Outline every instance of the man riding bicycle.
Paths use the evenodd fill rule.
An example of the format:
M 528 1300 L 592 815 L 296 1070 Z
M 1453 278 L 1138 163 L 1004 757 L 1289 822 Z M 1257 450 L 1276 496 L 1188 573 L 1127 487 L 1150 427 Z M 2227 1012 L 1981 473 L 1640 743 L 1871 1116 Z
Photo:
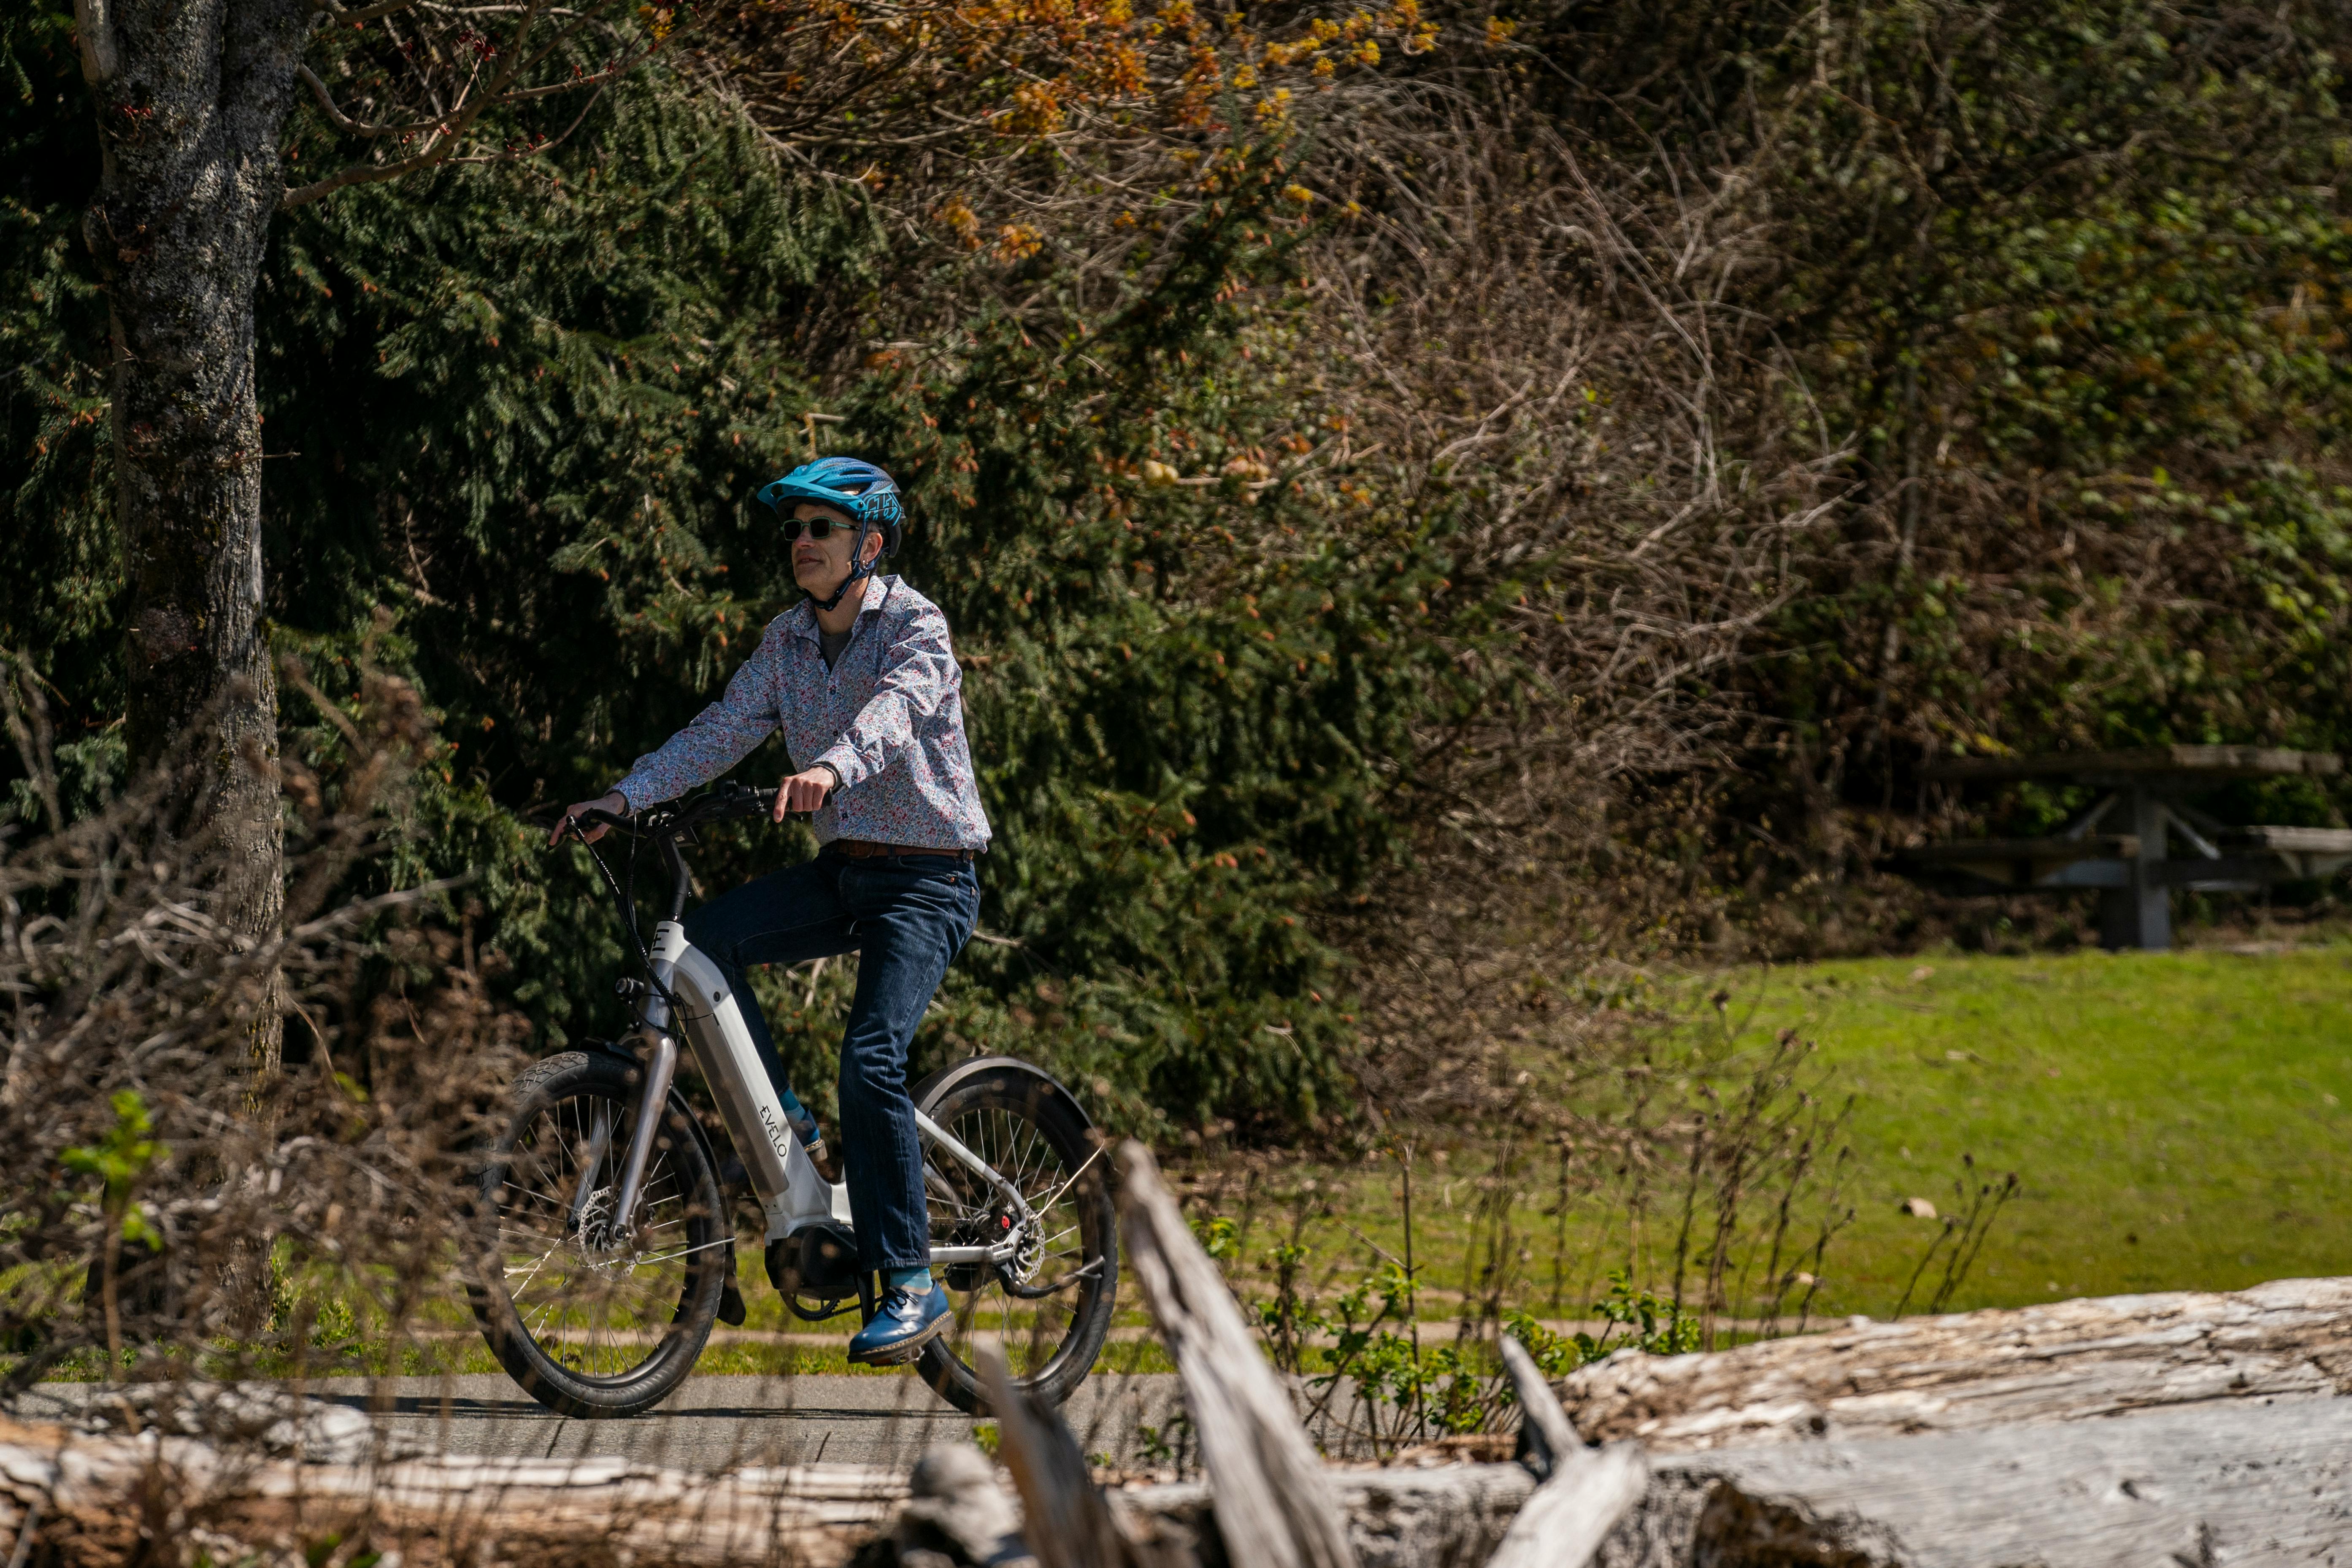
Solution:
M 814 1120 L 793 1095 L 747 977 L 749 968 L 859 952 L 858 981 L 841 1048 L 838 1089 L 844 1161 L 862 1270 L 883 1277 L 877 1310 L 850 1343 L 852 1363 L 880 1365 L 908 1363 L 949 1326 L 950 1299 L 930 1273 L 922 1154 L 905 1074 L 912 1036 L 949 964 L 971 935 L 979 906 L 973 862 L 992 837 L 976 789 L 962 720 L 960 673 L 943 612 L 896 576 L 874 576 L 878 560 L 898 550 L 905 519 L 897 485 L 883 469 L 853 458 L 829 457 L 802 466 L 757 492 L 778 515 L 804 601 L 776 617 L 717 701 L 646 757 L 604 796 L 568 807 L 551 844 L 585 810 L 625 814 L 672 799 L 718 777 L 780 728 L 797 771 L 781 781 L 772 813 L 813 812 L 818 858 L 739 888 L 686 916 L 687 937 L 721 967 L 786 1113 L 822 1169 L 826 1152 Z

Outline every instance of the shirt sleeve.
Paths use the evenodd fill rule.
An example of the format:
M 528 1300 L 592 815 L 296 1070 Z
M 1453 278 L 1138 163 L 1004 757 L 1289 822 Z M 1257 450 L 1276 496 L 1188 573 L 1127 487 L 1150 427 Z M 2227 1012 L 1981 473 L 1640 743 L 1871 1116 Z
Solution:
M 754 653 L 731 677 L 722 696 L 651 753 L 637 758 L 627 776 L 614 786 L 632 811 L 672 799 L 724 773 L 776 730 L 779 721 L 775 697 L 785 637 L 772 626 Z
M 874 693 L 839 740 L 811 762 L 833 767 L 845 792 L 884 770 L 915 743 L 917 720 L 931 718 L 960 700 L 961 671 L 953 656 L 946 616 L 935 606 L 927 606 L 908 620 L 885 656 L 883 675 Z

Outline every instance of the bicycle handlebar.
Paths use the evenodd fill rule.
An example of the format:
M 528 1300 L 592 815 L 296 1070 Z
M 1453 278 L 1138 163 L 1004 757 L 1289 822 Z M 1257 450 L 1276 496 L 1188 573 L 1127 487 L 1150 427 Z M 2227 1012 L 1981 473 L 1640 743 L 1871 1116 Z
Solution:
M 632 835 L 660 840 L 706 823 L 772 815 L 777 791 L 737 785 L 719 787 L 680 806 L 655 806 L 632 814 L 616 814 L 593 807 L 573 814 L 568 820 L 575 835 L 581 823 L 594 823 Z
M 695 826 L 719 821 L 772 815 L 778 792 L 732 784 L 716 787 L 682 805 L 656 806 L 624 816 L 592 807 L 563 819 L 571 836 L 586 843 L 580 825 L 592 822 L 656 844 L 671 880 L 668 920 L 681 918 L 690 879 L 677 840 Z M 630 853 L 628 886 L 617 879 L 592 845 L 586 847 L 608 889 L 650 978 L 660 988 L 637 927 L 635 905 L 635 852 Z

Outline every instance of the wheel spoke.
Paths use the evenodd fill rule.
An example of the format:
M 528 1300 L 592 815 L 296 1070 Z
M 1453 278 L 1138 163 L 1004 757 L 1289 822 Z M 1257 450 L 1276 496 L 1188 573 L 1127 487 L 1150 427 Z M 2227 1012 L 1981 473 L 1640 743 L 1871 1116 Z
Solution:
M 661 1355 L 680 1335 L 679 1313 L 689 1294 L 709 1289 L 712 1254 L 734 1241 L 726 1209 L 709 1187 L 709 1175 L 687 1135 L 656 1151 L 645 1174 L 635 1223 L 615 1237 L 611 1205 L 621 1151 L 626 1148 L 634 1103 L 593 1083 L 572 1089 L 517 1122 L 498 1156 L 498 1176 L 487 1184 L 493 1209 L 489 1257 L 500 1259 L 485 1288 L 503 1293 L 515 1310 L 510 1321 L 529 1341 L 531 1354 L 576 1376 L 604 1383 L 626 1379 Z M 590 1131 L 601 1119 L 606 1134 L 601 1142 Z
M 974 1339 L 985 1337 L 1003 1345 L 1017 1378 L 1027 1383 L 1047 1373 L 1069 1349 L 1085 1303 L 1095 1300 L 1105 1273 L 1100 1257 L 1086 1263 L 1092 1227 L 1110 1228 L 1100 1217 L 1100 1188 L 1081 1188 L 1100 1152 L 1075 1144 L 1066 1152 L 1036 1107 L 1004 1103 L 982 1087 L 978 1103 L 960 1111 L 944 1107 L 932 1112 L 944 1130 L 992 1171 L 1004 1186 L 999 1189 L 946 1156 L 926 1163 L 930 1233 L 937 1245 L 992 1245 L 1003 1235 L 1003 1221 L 1010 1215 L 1021 1222 L 1013 1279 L 1045 1293 L 1027 1297 L 1009 1293 L 993 1268 L 948 1265 L 947 1280 L 956 1298 L 956 1314 L 946 1344 L 969 1376 Z M 1026 1216 L 1007 1210 L 1005 1188 L 1019 1194 Z

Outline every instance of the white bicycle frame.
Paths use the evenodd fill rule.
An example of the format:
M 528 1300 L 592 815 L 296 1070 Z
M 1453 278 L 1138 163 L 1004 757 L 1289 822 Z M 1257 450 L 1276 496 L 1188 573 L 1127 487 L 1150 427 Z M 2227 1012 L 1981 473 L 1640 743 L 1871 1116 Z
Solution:
M 726 979 L 714 962 L 689 942 L 679 921 L 660 921 L 649 957 L 656 988 L 646 1004 L 639 1037 L 646 1068 L 638 1110 L 612 1211 L 623 1225 L 633 1216 L 662 1107 L 666 1105 L 678 1061 L 677 1032 L 683 1034 L 741 1159 L 767 1220 L 766 1240 L 782 1240 L 818 1225 L 853 1226 L 846 1186 L 824 1181 L 788 1122 Z M 1033 1213 L 1017 1188 L 919 1109 L 917 1126 L 929 1149 L 962 1164 L 1002 1194 L 1014 1221 L 1004 1239 L 992 1246 L 934 1246 L 930 1254 L 934 1266 L 1012 1264 Z M 675 1017 L 666 995 L 677 1002 Z

